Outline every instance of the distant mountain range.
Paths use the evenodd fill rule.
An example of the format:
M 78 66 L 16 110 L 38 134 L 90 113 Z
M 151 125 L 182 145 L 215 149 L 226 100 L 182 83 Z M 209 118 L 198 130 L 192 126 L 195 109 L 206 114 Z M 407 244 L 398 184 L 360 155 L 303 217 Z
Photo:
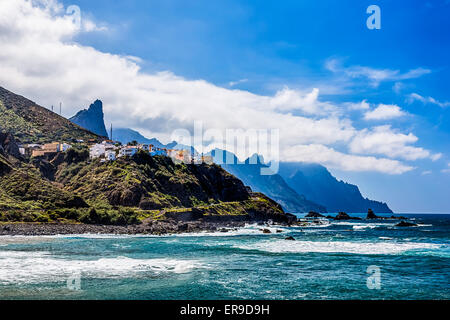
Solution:
M 125 128 L 115 128 L 117 129 L 113 129 L 113 135 L 112 139 L 115 141 L 118 141 L 125 145 L 129 142 L 136 141 L 139 143 L 144 144 L 151 144 L 157 147 L 161 148 L 165 147 L 165 145 L 155 138 L 149 139 L 145 137 L 138 132 L 134 130 Z
M 298 213 L 313 211 L 324 212 L 328 210 L 323 206 L 308 200 L 305 196 L 291 188 L 279 174 L 269 175 L 260 175 L 260 169 L 267 166 L 261 162 L 260 157 L 254 156 L 252 162 L 250 158 L 241 163 L 233 153 L 217 149 L 211 152 L 213 158 L 216 163 L 228 163 L 227 159 L 235 159 L 231 164 L 220 164 L 224 169 L 237 177 L 253 190 L 257 192 L 262 192 L 276 201 L 287 211 Z
M 130 142 L 135 141 L 141 144 L 150 144 L 158 148 L 177 149 L 181 150 L 186 149 L 184 150 L 189 150 L 196 155 L 196 151 L 193 147 L 180 144 L 175 141 L 165 144 L 161 143 L 158 139 L 154 138 L 150 139 L 145 137 L 137 131 L 131 129 L 125 128 L 118 128 L 113 130 L 113 135 L 112 139 L 115 141 L 118 141 L 125 145 Z
M 378 213 L 393 213 L 386 203 L 370 200 L 362 196 L 357 186 L 338 180 L 324 167 L 318 164 L 290 163 L 281 162 L 278 174 L 264 176 L 260 174 L 260 169 L 268 166 L 256 155 L 252 162 L 248 159 L 242 163 L 238 163 L 238 159 L 234 154 L 227 152 L 223 156 L 227 154 L 230 158 L 235 159 L 234 164 L 224 164 L 220 166 L 241 180 L 255 191 L 263 193 L 277 201 L 287 211 L 298 213 L 311 211 L 326 212 L 334 212 L 345 211 L 351 213 L 357 213 L 366 212 L 370 208 Z M 174 142 L 165 145 L 155 138 L 150 139 L 145 137 L 137 131 L 126 128 L 115 128 L 113 132 L 113 139 L 124 144 L 133 141 L 140 143 L 152 144 L 157 147 L 187 149 L 196 152 L 193 147 L 178 144 Z M 73 119 L 88 126 L 87 129 L 97 133 L 105 131 L 102 106 L 101 102 L 97 101 L 87 110 L 80 111 Z M 210 154 L 215 158 L 216 163 L 224 163 L 223 158 L 220 162 L 215 151 Z
M 280 162 L 279 173 L 284 179 L 290 187 L 310 200 L 321 204 L 325 206 L 329 212 L 334 212 L 345 211 L 349 213 L 359 213 L 366 212 L 369 208 L 379 213 L 393 213 L 386 203 L 370 200 L 362 196 L 357 186 L 342 181 L 338 181 L 324 166 L 316 164 L 298 163 L 292 163 Z
M 104 120 L 103 105 L 101 100 L 97 100 L 92 104 L 88 107 L 90 108 L 79 111 L 76 115 L 69 119 L 69 120 L 78 125 L 100 136 L 105 137 L 109 137 L 105 127 Z

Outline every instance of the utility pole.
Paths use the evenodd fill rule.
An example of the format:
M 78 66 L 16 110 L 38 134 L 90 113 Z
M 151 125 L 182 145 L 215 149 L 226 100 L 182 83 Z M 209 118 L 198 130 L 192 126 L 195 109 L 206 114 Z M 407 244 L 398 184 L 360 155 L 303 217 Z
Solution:
M 54 109 L 53 104 L 51 107 L 51 110 L 53 113 Z

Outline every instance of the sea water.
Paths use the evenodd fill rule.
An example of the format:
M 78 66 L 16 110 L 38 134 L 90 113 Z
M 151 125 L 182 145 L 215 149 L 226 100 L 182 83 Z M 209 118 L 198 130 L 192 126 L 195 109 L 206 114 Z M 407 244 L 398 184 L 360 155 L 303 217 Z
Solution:
M 262 234 L 261 226 L 251 225 L 225 233 L 203 233 L 161 236 L 73 235 L 68 236 L 0 237 L 0 299 L 7 299 L 450 299 L 450 215 L 408 215 L 419 227 L 396 228 L 397 220 L 355 221 L 332 221 L 322 225 L 307 227 L 269 227 L 271 234 Z M 378 270 L 379 286 L 375 288 L 369 284 L 373 269 Z M 297 241 L 285 241 L 286 236 L 293 236 Z

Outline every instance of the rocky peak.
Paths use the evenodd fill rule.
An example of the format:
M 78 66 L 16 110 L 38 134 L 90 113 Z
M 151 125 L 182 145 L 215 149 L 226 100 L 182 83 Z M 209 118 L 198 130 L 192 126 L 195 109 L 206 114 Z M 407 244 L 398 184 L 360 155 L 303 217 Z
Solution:
M 78 125 L 92 132 L 104 137 L 108 136 L 104 122 L 103 104 L 101 100 L 97 100 L 90 105 L 88 109 L 81 110 L 73 117 L 69 119 L 69 120 Z

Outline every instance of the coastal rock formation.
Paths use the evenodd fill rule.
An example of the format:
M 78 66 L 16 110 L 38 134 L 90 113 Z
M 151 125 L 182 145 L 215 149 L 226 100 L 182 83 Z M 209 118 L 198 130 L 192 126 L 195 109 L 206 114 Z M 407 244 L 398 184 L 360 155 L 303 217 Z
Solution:
M 319 213 L 312 211 L 311 211 L 304 217 L 309 218 L 325 218 L 325 216 Z
M 403 221 L 402 221 L 394 226 L 399 227 L 417 227 L 418 225 L 414 223 Z
M 382 217 L 378 217 L 377 214 L 376 216 L 372 209 L 369 209 L 368 212 L 366 219 L 379 219 Z
M 348 215 L 348 214 L 344 212 L 340 212 L 334 219 L 335 220 L 362 220 L 361 218 L 357 217 L 352 217 Z

